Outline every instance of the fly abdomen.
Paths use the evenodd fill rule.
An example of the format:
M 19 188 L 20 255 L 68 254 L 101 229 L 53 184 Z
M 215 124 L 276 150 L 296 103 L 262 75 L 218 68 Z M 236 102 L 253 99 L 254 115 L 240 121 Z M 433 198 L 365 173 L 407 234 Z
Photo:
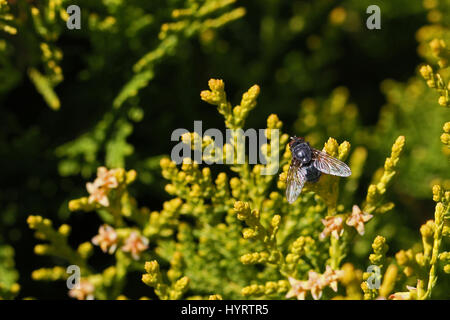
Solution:
M 304 167 L 306 174 L 305 174 L 307 182 L 317 182 L 319 179 L 321 175 L 321 172 L 311 163 L 305 166 Z

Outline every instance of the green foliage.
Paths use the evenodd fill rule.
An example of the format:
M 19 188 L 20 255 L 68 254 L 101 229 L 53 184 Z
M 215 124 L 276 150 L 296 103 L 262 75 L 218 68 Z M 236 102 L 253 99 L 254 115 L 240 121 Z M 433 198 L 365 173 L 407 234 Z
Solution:
M 135 299 L 147 292 L 141 299 L 240 299 L 244 298 L 353 299 L 448 299 L 449 171 L 450 9 L 446 1 L 299 1 L 172 0 L 168 1 L 81 0 L 82 30 L 66 29 L 68 0 L 24 1 L 0 1 L 0 184 L 0 298 L 47 297 L 45 291 L 32 292 L 29 281 L 42 281 L 43 288 L 56 288 L 52 283 L 68 279 L 67 265 L 80 266 L 82 287 L 67 291 L 72 299 Z M 171 131 L 200 119 L 210 127 L 237 129 L 264 127 L 268 142 L 260 152 L 280 159 L 280 169 L 276 175 L 262 175 L 263 170 L 273 169 L 270 164 L 199 165 L 191 161 L 178 166 L 167 157 Z M 287 142 L 292 134 L 303 135 L 313 146 L 349 164 L 353 175 L 344 179 L 324 174 L 316 184 L 307 184 L 298 200 L 290 206 L 285 199 L 286 177 L 291 156 Z M 203 160 L 224 159 L 237 148 L 235 140 L 212 150 L 213 138 L 189 133 L 181 141 L 203 151 Z M 382 8 L 382 30 L 370 31 L 365 27 L 366 7 L 374 3 Z M 368 265 L 380 266 L 381 288 L 368 288 Z M 30 230 L 23 227 L 26 221 L 39 241 L 30 262 Z M 211 74 L 227 80 L 211 79 L 199 98 L 216 108 L 222 119 L 197 98 Z M 282 130 L 277 146 L 272 130 Z M 415 225 L 423 224 L 418 237 Z M 236 93 L 249 88 L 241 97 Z
M 3 245 L 0 248 L 0 298 L 7 299 L 12 299 L 18 294 L 20 287 L 17 282 L 19 275 L 15 269 L 14 256 L 14 250 L 11 246 Z
M 384 195 L 394 175 L 405 141 L 404 137 L 399 137 L 393 146 L 391 156 L 386 159 L 383 172 L 369 187 L 362 211 L 356 204 L 350 213 L 340 202 L 338 176 L 325 176 L 317 183 L 307 184 L 299 200 L 290 206 L 284 196 L 288 163 L 284 167 L 276 186 L 281 191 L 271 191 L 270 185 L 274 183 L 273 176 L 261 176 L 262 165 L 232 164 L 232 169 L 236 174 L 231 179 L 222 171 L 213 182 L 209 167 L 201 168 L 193 160 L 183 162 L 180 170 L 169 158 L 163 158 L 160 162 L 164 178 L 170 181 L 165 190 L 176 198 L 164 203 L 162 211 L 151 212 L 145 208 L 138 209 L 136 201 L 127 193 L 127 187 L 135 178 L 136 172 L 99 167 L 95 181 L 86 185 L 90 196 L 72 200 L 69 204 L 70 210 L 97 211 L 102 219 L 111 225 L 103 225 L 92 241 L 106 253 L 115 254 L 116 264 L 99 273 L 93 273 L 85 260 L 92 254 L 92 245 L 88 243 L 81 244 L 76 252 L 68 247 L 65 238 L 69 232 L 68 225 L 61 226 L 58 232 L 54 231 L 49 220 L 31 216 L 27 219 L 30 227 L 37 230 L 38 238 L 51 242 L 35 246 L 35 253 L 55 255 L 83 269 L 85 285 L 79 292 L 70 291 L 69 295 L 81 299 L 91 296 L 101 298 L 118 298 L 126 273 L 133 269 L 131 257 L 137 265 L 149 255 L 157 259 L 146 263 L 142 282 L 155 289 L 155 294 L 161 299 L 178 299 L 188 292 L 197 297 L 218 294 L 227 298 L 257 297 L 270 298 L 296 297 L 304 299 L 308 291 L 314 299 L 334 297 L 327 287 L 338 292 L 338 282 L 345 278 L 345 270 L 340 270 L 356 232 L 364 236 L 364 225 L 375 216 L 390 210 L 394 204 L 384 202 Z M 420 275 L 429 275 L 429 280 L 418 280 L 419 284 L 429 284 L 425 293 L 423 287 L 414 288 L 419 292 L 413 297 L 422 298 L 429 297 L 436 283 L 444 224 L 448 214 L 448 192 L 436 186 L 434 192 L 435 201 L 441 201 L 436 208 L 435 222 L 422 232 L 424 245 Z M 223 81 L 214 79 L 209 82 L 210 91 L 202 91 L 202 99 L 216 106 L 225 117 L 227 126 L 234 129 L 241 129 L 247 114 L 247 106 L 254 106 L 259 88 L 255 86 L 244 94 L 241 104 L 233 108 L 226 98 Z M 372 245 L 374 252 L 369 258 L 370 262 L 385 271 L 386 238 L 377 237 Z M 349 142 L 339 144 L 331 137 L 323 148 L 328 154 L 344 160 L 350 151 Z M 206 149 L 212 141 L 210 137 L 199 137 L 194 133 L 183 136 L 183 142 Z M 266 134 L 270 139 L 272 130 L 281 128 L 282 124 L 274 114 L 268 117 Z M 237 155 L 237 140 L 232 140 L 214 154 L 226 158 L 230 149 Z M 393 290 L 396 278 L 387 276 L 381 291 L 385 296 Z M 364 298 L 375 299 L 378 294 L 363 282 Z M 267 156 L 276 150 L 267 144 L 260 149 Z M 161 271 L 158 261 L 171 264 L 165 275 Z M 47 273 L 33 273 L 40 280 L 49 280 Z M 288 135 L 283 134 L 280 139 L 281 147 L 286 147 Z M 282 159 L 291 158 L 288 147 Z M 393 299 L 407 294 L 395 293 Z M 192 219 L 190 224 L 182 221 L 187 218 Z M 149 242 L 153 250 L 147 253 Z M 347 298 L 358 298 L 357 293 Z M 240 221 L 244 221 L 246 226 L 242 228 Z

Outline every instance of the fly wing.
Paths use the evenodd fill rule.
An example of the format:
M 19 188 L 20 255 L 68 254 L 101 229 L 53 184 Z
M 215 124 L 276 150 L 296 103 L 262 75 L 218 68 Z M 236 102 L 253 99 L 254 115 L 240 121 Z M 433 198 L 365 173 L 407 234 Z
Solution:
M 351 169 L 343 162 L 327 154 L 326 152 L 311 148 L 313 156 L 313 163 L 316 168 L 320 171 L 326 174 L 334 175 L 336 176 L 347 177 L 351 175 Z
M 287 181 L 286 196 L 287 200 L 290 204 L 294 202 L 298 197 L 305 183 L 306 179 L 305 173 L 303 168 L 301 167 L 299 163 L 292 159 L 287 175 Z

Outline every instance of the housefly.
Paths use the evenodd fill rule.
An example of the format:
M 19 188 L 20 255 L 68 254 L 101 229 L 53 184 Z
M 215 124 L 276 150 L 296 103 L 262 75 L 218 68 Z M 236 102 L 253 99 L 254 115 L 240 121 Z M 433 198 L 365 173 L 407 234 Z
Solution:
M 347 177 L 351 175 L 351 170 L 345 163 L 327 154 L 326 152 L 318 150 L 310 146 L 309 143 L 302 138 L 293 136 L 289 144 L 292 156 L 291 163 L 287 175 L 287 179 L 286 198 L 289 203 L 293 203 L 298 197 L 306 181 L 314 183 L 318 181 L 322 173 L 336 176 Z

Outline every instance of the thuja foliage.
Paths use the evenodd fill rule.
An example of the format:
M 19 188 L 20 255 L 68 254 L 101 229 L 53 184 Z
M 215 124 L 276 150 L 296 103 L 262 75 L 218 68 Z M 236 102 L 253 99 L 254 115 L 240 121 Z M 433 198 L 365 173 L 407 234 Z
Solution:
M 245 13 L 245 8 L 237 6 L 232 7 L 236 0 L 216 0 L 200 1 L 194 0 L 170 1 L 164 6 L 158 3 L 143 3 L 139 1 L 81 1 L 76 4 L 82 8 L 82 29 L 71 33 L 65 26 L 69 16 L 65 9 L 73 2 L 65 0 L 52 0 L 29 3 L 25 1 L 11 1 L 1 0 L 0 5 L 0 29 L 9 35 L 0 41 L 0 76 L 2 80 L 0 92 L 11 90 L 20 82 L 25 73 L 50 108 L 57 110 L 61 107 L 61 100 L 57 92 L 58 87 L 65 78 L 61 65 L 64 56 L 63 51 L 58 44 L 64 41 L 64 36 L 77 34 L 73 41 L 87 40 L 92 49 L 86 57 L 86 67 L 76 75 L 82 81 L 92 81 L 99 87 L 98 78 L 105 67 L 121 64 L 128 68 L 127 72 L 119 75 L 123 81 L 112 99 L 112 108 L 103 114 L 93 127 L 74 139 L 59 146 L 56 150 L 56 155 L 60 158 L 59 171 L 61 175 L 67 176 L 81 173 L 85 177 L 91 175 L 101 163 L 98 162 L 99 154 L 105 153 L 105 163 L 110 166 L 124 166 L 124 159 L 132 154 L 133 146 L 126 141 L 133 130 L 133 124 L 142 121 L 143 111 L 137 96 L 139 91 L 148 85 L 153 78 L 157 67 L 164 60 L 174 56 L 182 45 L 190 38 L 213 32 L 227 24 L 242 17 Z M 28 53 L 16 61 L 13 57 L 19 51 Z M 132 56 L 134 61 L 121 59 L 124 55 Z M 151 38 L 151 50 L 146 44 Z M 114 132 L 113 137 L 108 136 L 110 131 Z M 68 50 L 68 54 L 75 54 Z
M 264 165 L 232 164 L 229 172 L 212 173 L 210 168 L 188 159 L 179 167 L 167 157 L 160 160 L 163 177 L 168 181 L 164 190 L 174 198 L 164 203 L 161 211 L 140 207 L 127 188 L 135 179 L 138 173 L 133 170 L 99 167 L 94 181 L 86 184 L 87 196 L 69 202 L 70 211 L 97 212 L 104 222 L 91 240 L 72 248 L 67 240 L 71 230 L 69 225 L 53 226 L 51 221 L 40 216 L 29 216 L 28 223 L 42 243 L 35 246 L 35 254 L 57 256 L 70 265 L 78 265 L 81 271 L 81 287 L 69 290 L 69 296 L 80 299 L 92 298 L 103 299 L 127 298 L 121 295 L 129 272 L 141 270 L 143 282 L 150 287 L 159 299 L 202 298 L 315 298 L 338 298 L 359 299 L 392 298 L 423 299 L 432 297 L 433 290 L 439 278 L 445 278 L 449 268 L 448 252 L 444 251 L 444 238 L 449 236 L 448 231 L 450 192 L 437 185 L 433 187 L 433 199 L 437 202 L 434 217 L 421 227 L 423 249 L 416 252 L 411 249 L 399 251 L 394 257 L 387 256 L 388 246 L 384 237 L 378 235 L 372 242 L 373 253 L 368 256 L 367 265 L 379 266 L 382 285 L 378 288 L 368 287 L 369 274 L 355 268 L 351 263 L 346 262 L 353 239 L 364 236 L 365 225 L 388 213 L 395 204 L 384 199 L 396 172 L 406 140 L 402 135 L 395 140 L 380 173 L 375 175 L 362 203 L 356 203 L 351 194 L 339 193 L 344 184 L 338 177 L 325 175 L 317 183 L 307 184 L 299 199 L 291 206 L 285 198 L 286 175 L 291 153 L 287 145 L 289 136 L 284 132 L 280 138 L 282 172 L 278 175 L 260 175 Z M 223 80 L 210 79 L 209 90 L 202 91 L 201 99 L 215 106 L 224 117 L 227 128 L 243 128 L 246 118 L 255 106 L 260 90 L 256 84 L 243 94 L 240 104 L 234 106 L 227 99 Z M 350 158 L 350 165 L 357 179 L 361 164 L 361 151 L 352 151 L 349 141 L 338 142 L 331 136 L 324 144 L 324 151 L 344 161 Z M 63 280 L 67 278 L 64 265 L 36 270 L 32 274 L 35 281 Z M 114 255 L 114 263 L 99 272 L 90 268 L 88 259 L 96 250 L 95 245 L 105 254 Z M 204 149 L 213 142 L 211 137 L 192 134 L 182 137 L 187 144 L 199 139 L 198 146 Z M 268 116 L 265 134 L 270 141 L 272 130 L 281 129 L 283 124 L 276 115 Z M 216 149 L 214 156 L 224 157 L 232 150 L 237 151 L 236 139 L 225 144 L 223 149 Z M 275 151 L 268 142 L 260 148 L 266 156 Z M 418 285 L 401 292 L 411 281 Z M 343 204 L 342 196 L 349 197 L 347 206 Z
M 374 127 L 363 125 L 362 105 L 355 105 L 353 92 L 337 81 L 337 75 L 350 74 L 359 83 L 370 82 L 369 76 L 353 73 L 347 60 L 343 72 L 336 69 L 348 49 L 341 43 L 351 42 L 370 59 L 392 55 L 388 40 L 395 38 L 390 32 L 371 38 L 364 27 L 365 8 L 374 1 L 250 1 L 249 10 L 239 1 L 227 0 L 121 1 L 79 1 L 83 15 L 82 30 L 73 33 L 65 28 L 67 0 L 11 1 L 0 0 L 0 94 L 5 95 L 19 87 L 19 97 L 25 81 L 54 114 L 69 113 L 64 117 L 52 116 L 33 127 L 8 109 L 0 110 L 3 120 L 11 124 L 0 137 L 1 156 L 16 155 L 11 162 L 33 174 L 13 179 L 33 190 L 42 189 L 49 202 L 58 188 L 70 201 L 60 203 L 62 213 L 69 211 L 71 217 L 91 217 L 97 231 L 89 233 L 79 226 L 56 222 L 56 215 L 41 206 L 27 210 L 28 218 L 15 217 L 20 210 L 18 195 L 8 189 L 0 194 L 5 230 L 16 219 L 23 219 L 36 236 L 35 255 L 52 257 L 31 273 L 33 281 L 57 282 L 64 290 L 70 264 L 81 268 L 80 288 L 67 289 L 68 296 L 75 299 L 234 299 L 238 298 L 291 299 L 448 299 L 450 263 L 448 250 L 449 224 L 449 86 L 450 10 L 445 0 L 401 1 L 382 7 L 383 21 L 422 14 L 429 22 L 415 33 L 423 63 L 417 66 L 416 75 L 405 81 L 384 80 L 380 87 L 387 100 Z M 156 118 L 164 107 L 180 103 L 182 115 L 191 112 L 189 98 L 198 94 L 188 83 L 205 69 L 197 69 L 196 59 L 203 65 L 222 66 L 223 78 L 240 88 L 259 81 L 239 98 L 236 89 L 228 90 L 228 98 L 223 80 L 211 79 L 201 95 L 201 118 L 206 103 L 216 107 L 227 129 L 244 129 L 264 117 L 268 143 L 261 148 L 262 154 L 271 155 L 271 130 L 281 130 L 279 155 L 280 169 L 276 175 L 260 175 L 266 164 L 201 165 L 189 160 L 178 166 L 166 156 L 148 157 L 149 139 L 162 140 L 158 134 L 146 135 L 145 149 L 130 141 L 137 128 L 150 116 L 152 126 L 171 126 L 170 118 Z M 286 175 L 290 159 L 289 134 L 303 135 L 312 145 L 349 164 L 353 174 L 347 179 L 323 175 L 317 184 L 307 184 L 298 200 L 290 206 L 285 199 Z M 0 298 L 29 297 L 27 292 L 20 293 L 19 276 L 15 269 L 14 252 L 0 233 Z M 80 53 L 71 49 L 77 41 L 82 44 L 83 69 L 75 71 L 63 62 Z M 149 205 L 137 191 L 140 187 L 153 193 L 165 191 L 166 202 Z M 206 150 L 213 142 L 211 136 L 183 135 L 183 141 Z M 403 230 L 400 217 L 409 221 L 412 210 L 421 211 L 419 231 Z M 418 209 L 411 197 L 434 200 L 435 212 Z M 237 146 L 233 140 L 209 156 L 224 157 Z M 50 167 L 57 168 L 59 187 L 50 182 Z M 299 112 L 292 131 L 284 125 L 293 114 Z M 37 153 L 40 170 L 26 160 Z M 128 291 L 141 285 L 145 287 L 141 295 Z M 82 85 L 63 87 L 75 77 Z M 252 19 L 246 19 L 246 14 L 257 14 L 257 30 Z M 160 170 L 165 187 L 154 182 Z M 164 72 L 172 74 L 166 82 L 157 79 Z M 9 177 L 11 165 L 5 164 L 3 176 Z M 392 70 L 397 69 L 404 57 L 398 57 Z M 371 273 L 367 267 L 376 266 L 380 273 Z M 371 98 L 368 94 L 362 100 L 370 106 Z M 77 99 L 66 97 L 71 88 Z M 57 135 L 56 144 L 44 143 Z M 90 100 L 102 109 L 94 112 Z M 377 289 L 368 285 L 380 280 Z M 77 116 L 69 111 L 76 106 Z M 82 88 L 92 88 L 89 95 Z M 166 86 L 171 92 L 163 96 Z M 143 101 L 151 105 L 146 110 Z

